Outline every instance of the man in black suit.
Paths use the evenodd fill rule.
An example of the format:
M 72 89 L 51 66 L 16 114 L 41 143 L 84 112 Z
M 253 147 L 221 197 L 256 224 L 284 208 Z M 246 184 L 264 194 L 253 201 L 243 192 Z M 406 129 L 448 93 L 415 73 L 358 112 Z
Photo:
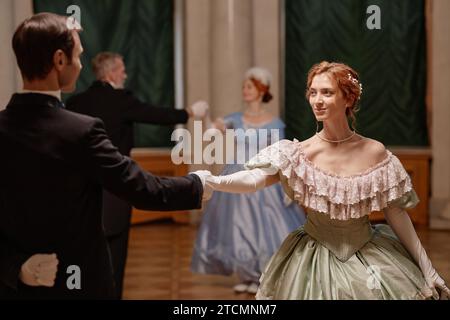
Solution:
M 15 290 L 0 282 L 0 294 L 7 298 L 116 298 L 110 258 L 102 225 L 102 192 L 103 188 L 144 210 L 176 210 L 200 208 L 203 191 L 202 181 L 199 176 L 192 174 L 183 177 L 169 178 L 158 178 L 144 171 L 131 159 L 121 154 L 109 139 L 101 120 L 66 110 L 60 100 L 60 91 L 73 91 L 81 69 L 80 57 L 82 48 L 78 33 L 80 28 L 68 28 L 77 24 L 68 23 L 68 18 L 48 13 L 40 13 L 26 20 L 17 28 L 13 38 L 13 47 L 24 83 L 23 93 L 13 95 L 6 109 L 0 113 L 0 147 L 4 152 L 0 160 L 0 248 L 22 253 L 55 253 L 60 261 L 54 287 L 34 287 L 19 283 Z M 18 274 L 20 270 L 12 270 L 11 277 Z M 39 276 L 38 271 L 34 270 L 34 276 Z
M 197 119 L 203 118 L 206 114 L 208 106 L 205 102 L 199 101 L 184 110 L 178 110 L 171 108 L 167 108 L 155 107 L 138 99 L 130 90 L 123 89 L 127 76 L 125 65 L 122 56 L 116 53 L 108 52 L 100 52 L 92 61 L 92 66 L 96 79 L 87 90 L 68 99 L 66 105 L 67 109 L 73 111 L 102 119 L 105 125 L 106 130 L 114 145 L 117 146 L 120 152 L 125 155 L 129 155 L 134 143 L 133 136 L 135 123 L 143 123 L 165 125 L 183 124 L 187 122 L 190 116 Z
M 173 125 L 179 123 L 186 123 L 190 116 L 197 119 L 205 116 L 208 108 L 207 104 L 202 101 L 198 101 L 185 110 L 176 110 L 172 108 L 155 107 L 141 101 L 130 91 L 123 89 L 127 75 L 123 57 L 117 53 L 107 52 L 101 52 L 91 61 L 96 80 L 87 90 L 77 95 L 72 96 L 66 103 L 67 109 L 79 113 L 102 119 L 108 135 L 113 143 L 123 155 L 129 156 L 134 144 L 133 138 L 134 132 L 133 127 L 135 122 L 165 125 Z M 127 256 L 129 233 L 132 209 L 129 203 L 104 190 L 103 222 L 112 258 L 113 270 L 117 291 L 118 298 L 121 298 Z

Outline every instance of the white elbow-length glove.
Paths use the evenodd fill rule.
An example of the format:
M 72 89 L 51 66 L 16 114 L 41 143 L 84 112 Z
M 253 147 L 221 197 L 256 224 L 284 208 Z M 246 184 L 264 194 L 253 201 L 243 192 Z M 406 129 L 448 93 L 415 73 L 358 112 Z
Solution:
M 405 210 L 397 207 L 394 207 L 383 210 L 387 221 L 401 242 L 419 266 L 423 274 L 428 287 L 431 291 L 426 294 L 432 295 L 436 299 L 450 299 L 450 291 L 445 282 L 439 275 L 434 268 L 423 247 L 419 239 L 409 216 Z
M 209 106 L 207 102 L 203 101 L 198 101 L 194 103 L 188 108 L 191 112 L 194 119 L 201 119 L 205 117 L 208 113 L 209 109 Z
M 203 200 L 208 200 L 211 198 L 213 191 L 219 191 L 233 193 L 251 193 L 263 188 L 267 185 L 267 179 L 274 174 L 273 170 L 256 168 L 256 169 L 240 171 L 226 176 L 214 176 L 209 171 L 205 170 L 196 171 L 191 173 L 198 175 L 202 181 L 204 188 Z

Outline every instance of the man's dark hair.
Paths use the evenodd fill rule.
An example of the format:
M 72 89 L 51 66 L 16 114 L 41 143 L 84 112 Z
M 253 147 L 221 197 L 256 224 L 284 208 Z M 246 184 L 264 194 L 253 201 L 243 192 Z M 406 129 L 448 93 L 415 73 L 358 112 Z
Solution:
M 23 77 L 28 80 L 41 79 L 45 78 L 51 70 L 53 66 L 53 57 L 55 52 L 60 48 L 69 59 L 69 64 L 72 60 L 72 53 L 74 46 L 74 40 L 72 30 L 80 31 L 82 29 L 69 29 L 68 24 L 68 17 L 58 15 L 51 13 L 39 13 L 22 22 L 16 30 L 12 40 L 12 44 L 19 68 Z

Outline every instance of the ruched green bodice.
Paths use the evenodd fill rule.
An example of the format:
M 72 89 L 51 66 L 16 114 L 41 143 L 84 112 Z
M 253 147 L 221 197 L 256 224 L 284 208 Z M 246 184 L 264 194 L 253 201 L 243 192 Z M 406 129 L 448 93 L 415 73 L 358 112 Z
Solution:
M 309 235 L 331 251 L 339 260 L 343 262 L 347 261 L 350 257 L 370 240 L 372 236 L 372 230 L 368 215 L 357 219 L 343 220 L 330 219 L 329 215 L 312 211 L 308 211 L 307 221 L 304 226 L 304 229 Z

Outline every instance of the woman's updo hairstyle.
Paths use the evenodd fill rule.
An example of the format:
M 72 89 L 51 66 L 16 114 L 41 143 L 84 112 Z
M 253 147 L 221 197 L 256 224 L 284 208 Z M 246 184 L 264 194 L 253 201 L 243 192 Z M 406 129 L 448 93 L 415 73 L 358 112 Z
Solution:
M 262 103 L 266 103 L 270 102 L 273 98 L 272 94 L 269 91 L 272 80 L 272 77 L 269 71 L 263 68 L 259 67 L 253 67 L 247 71 L 245 75 L 245 79 L 250 79 L 259 92 L 262 93 Z
M 322 61 L 311 68 L 308 73 L 307 82 L 306 96 L 309 101 L 310 87 L 314 77 L 321 74 L 326 73 L 332 76 L 336 81 L 345 98 L 350 104 L 346 110 L 346 115 L 351 119 L 353 128 L 355 128 L 356 120 L 355 114 L 358 110 L 357 105 L 360 99 L 362 92 L 362 84 L 360 83 L 358 73 L 346 64 L 334 62 Z

